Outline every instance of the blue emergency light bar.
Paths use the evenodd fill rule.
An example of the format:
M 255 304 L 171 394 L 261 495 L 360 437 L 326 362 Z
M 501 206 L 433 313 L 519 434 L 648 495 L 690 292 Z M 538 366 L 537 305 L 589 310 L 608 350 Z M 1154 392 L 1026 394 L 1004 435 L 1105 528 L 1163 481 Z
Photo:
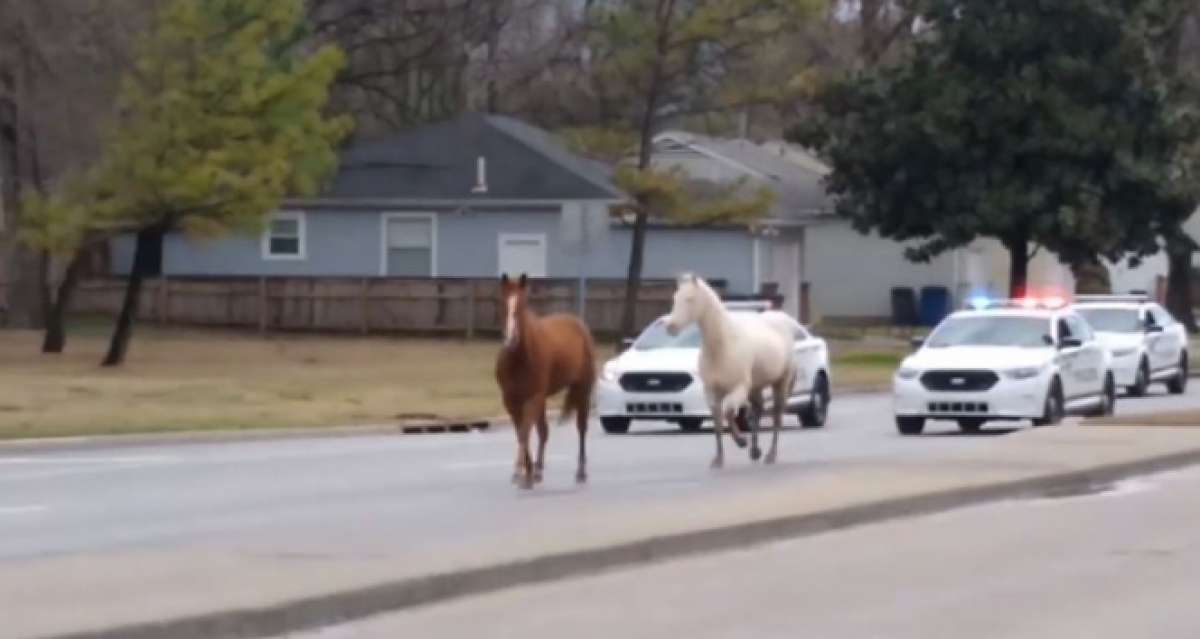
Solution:
M 1029 297 L 1010 299 L 996 299 L 980 296 L 973 297 L 968 300 L 965 307 L 972 310 L 980 310 L 1008 308 L 1041 309 L 1045 310 L 1066 307 L 1067 301 L 1061 296 L 1052 295 L 1040 297 Z

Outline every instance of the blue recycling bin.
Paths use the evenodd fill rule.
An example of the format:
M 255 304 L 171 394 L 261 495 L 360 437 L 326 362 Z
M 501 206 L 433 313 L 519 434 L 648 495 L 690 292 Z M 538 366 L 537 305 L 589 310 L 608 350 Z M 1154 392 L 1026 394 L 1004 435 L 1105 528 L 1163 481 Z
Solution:
M 921 288 L 920 295 L 919 312 L 921 324 L 927 327 L 935 326 L 950 313 L 950 293 L 948 288 L 943 286 L 930 286 Z

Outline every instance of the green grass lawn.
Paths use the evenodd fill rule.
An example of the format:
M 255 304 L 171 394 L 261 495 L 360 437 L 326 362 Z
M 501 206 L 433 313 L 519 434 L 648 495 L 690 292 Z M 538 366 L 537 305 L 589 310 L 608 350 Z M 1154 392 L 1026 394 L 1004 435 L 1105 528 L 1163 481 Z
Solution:
M 110 322 L 88 318 L 71 324 L 66 352 L 58 356 L 39 354 L 40 333 L 0 330 L 0 438 L 8 438 L 393 423 L 407 414 L 448 418 L 494 417 L 502 412 L 493 378 L 493 362 L 498 345 L 493 341 L 438 340 L 409 338 L 284 335 L 262 337 L 247 333 L 159 328 L 151 325 L 137 326 L 126 365 L 113 370 L 97 366 L 107 346 Z M 904 352 L 899 344 L 833 340 L 831 344 L 835 392 L 884 389 Z

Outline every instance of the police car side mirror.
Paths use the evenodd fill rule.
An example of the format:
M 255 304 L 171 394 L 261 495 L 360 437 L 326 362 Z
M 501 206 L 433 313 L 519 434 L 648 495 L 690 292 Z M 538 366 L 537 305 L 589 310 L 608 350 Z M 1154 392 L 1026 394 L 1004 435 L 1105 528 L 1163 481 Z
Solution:
M 1083 343 L 1081 339 L 1072 337 L 1067 337 L 1060 340 L 1059 347 L 1060 349 L 1073 348 L 1081 347 Z
M 910 339 L 910 344 L 913 349 L 918 349 L 922 348 L 926 340 L 926 337 L 914 337 Z
M 1163 327 L 1155 324 L 1150 324 L 1145 327 L 1145 333 L 1159 333 L 1163 332 Z
M 628 350 L 634 346 L 632 345 L 636 342 L 635 338 L 626 337 L 621 340 L 621 350 L 623 351 Z

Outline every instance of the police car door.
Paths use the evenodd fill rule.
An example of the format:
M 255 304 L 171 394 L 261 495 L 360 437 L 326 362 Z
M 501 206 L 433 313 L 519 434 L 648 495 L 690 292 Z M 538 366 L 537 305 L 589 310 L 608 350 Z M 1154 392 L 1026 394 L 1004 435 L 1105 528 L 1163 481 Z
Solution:
M 797 368 L 797 376 L 792 389 L 793 396 L 811 392 L 814 373 L 818 366 L 819 346 L 807 331 L 797 323 L 794 327 L 794 343 L 793 350 Z
M 1098 395 L 1103 391 L 1104 383 L 1104 354 L 1103 347 L 1096 339 L 1089 325 L 1078 315 L 1072 314 L 1065 317 L 1074 337 L 1081 340 L 1082 345 L 1074 363 L 1073 373 L 1080 386 L 1076 392 L 1077 396 L 1089 396 Z
M 1064 346 L 1064 341 L 1076 337 L 1065 316 L 1059 316 L 1056 322 L 1057 341 L 1056 339 L 1057 357 L 1064 397 L 1069 402 L 1083 394 L 1087 391 L 1081 385 L 1077 370 L 1082 347 L 1076 346 Z
M 1156 373 L 1176 366 L 1178 353 L 1183 345 L 1180 335 L 1181 331 L 1176 330 L 1175 322 L 1167 312 L 1156 304 L 1147 306 L 1146 324 L 1147 328 L 1147 351 L 1149 355 L 1152 372 Z

